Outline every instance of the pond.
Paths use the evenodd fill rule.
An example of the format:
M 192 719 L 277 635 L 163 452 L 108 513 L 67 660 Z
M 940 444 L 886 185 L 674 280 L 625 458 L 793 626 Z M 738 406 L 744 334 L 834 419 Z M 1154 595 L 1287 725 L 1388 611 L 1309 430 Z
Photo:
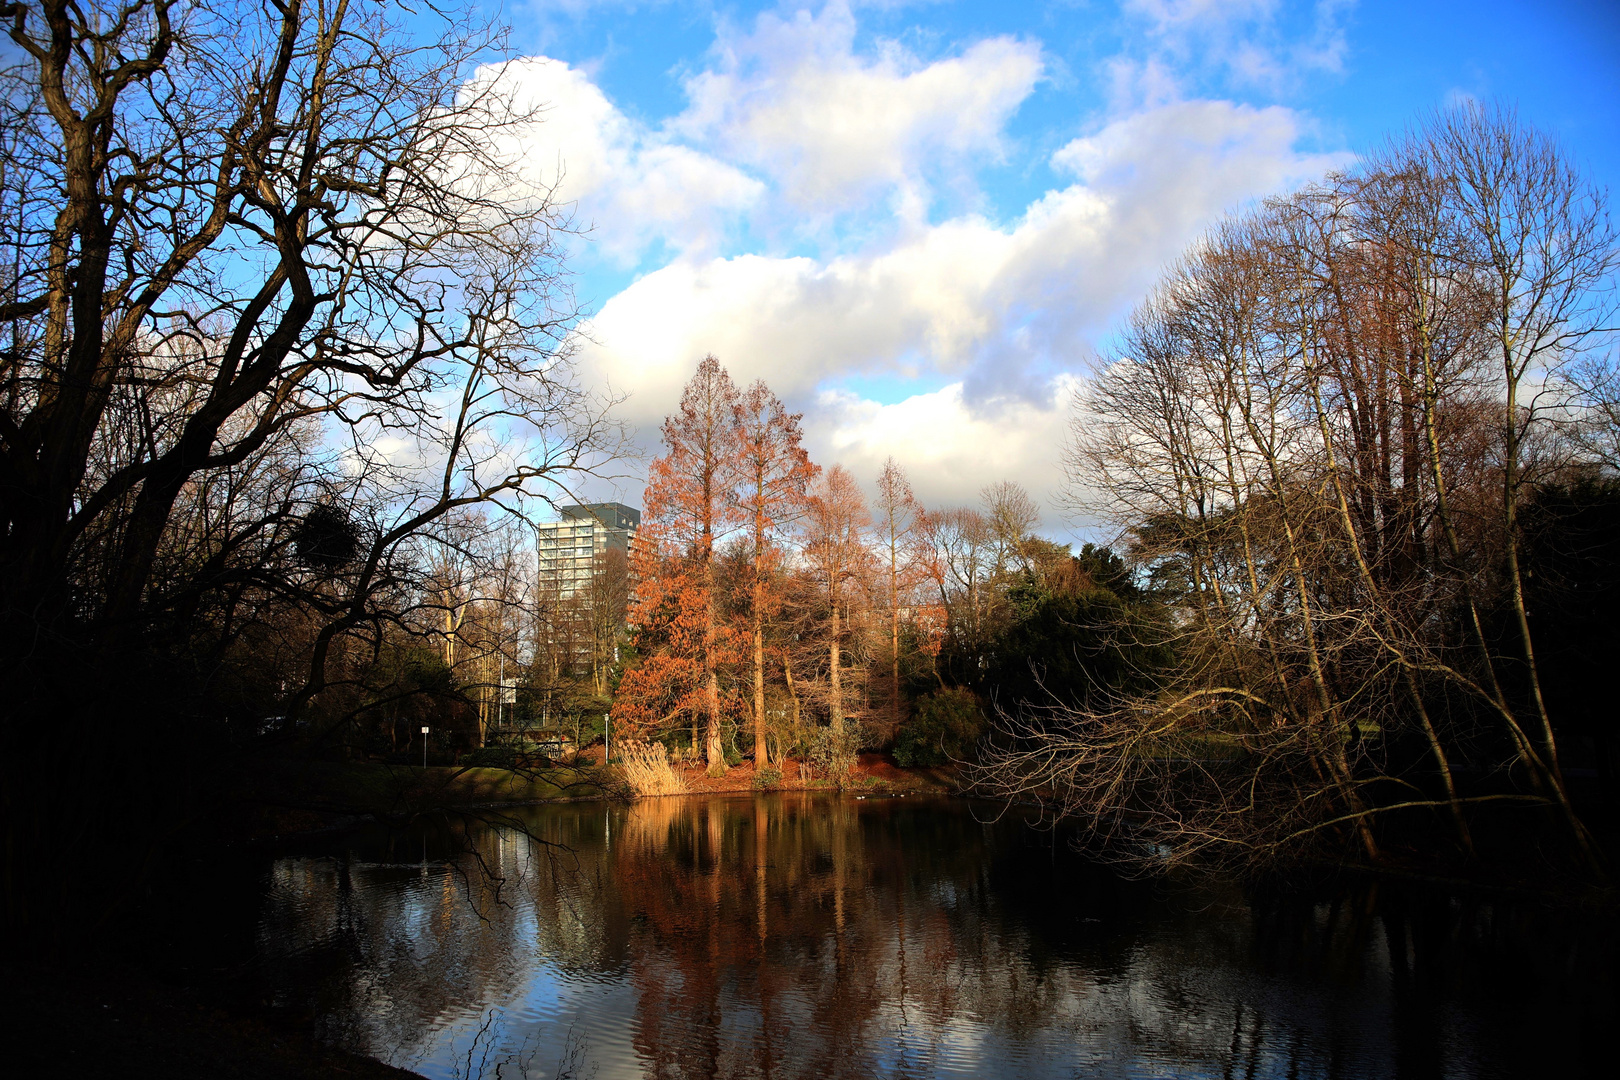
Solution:
M 780 794 L 535 807 L 517 811 L 522 830 L 475 822 L 411 832 L 361 831 L 259 858 L 207 891 L 208 920 L 176 913 L 177 939 L 235 940 L 238 982 L 271 1006 L 308 1016 L 326 1039 L 431 1077 L 1110 1077 L 1475 1077 L 1582 1074 L 1612 1042 L 1614 947 L 1610 924 L 1511 901 L 1361 881 L 1308 895 L 1125 880 L 1007 813 L 953 799 Z

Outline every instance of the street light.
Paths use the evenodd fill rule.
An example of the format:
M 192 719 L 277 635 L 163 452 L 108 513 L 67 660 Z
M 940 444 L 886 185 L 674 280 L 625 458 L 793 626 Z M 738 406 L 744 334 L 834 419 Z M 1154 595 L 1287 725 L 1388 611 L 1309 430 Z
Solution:
M 424 736 L 423 745 L 423 755 L 424 771 L 427 766 L 427 739 L 430 729 L 427 725 L 421 726 L 421 732 Z

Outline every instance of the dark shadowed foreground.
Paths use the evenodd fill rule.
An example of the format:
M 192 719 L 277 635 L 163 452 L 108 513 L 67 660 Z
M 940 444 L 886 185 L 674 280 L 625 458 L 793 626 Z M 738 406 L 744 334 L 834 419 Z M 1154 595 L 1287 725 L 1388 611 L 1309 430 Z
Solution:
M 542 806 L 523 811 L 540 845 L 513 831 L 358 833 L 208 867 L 199 881 L 186 883 L 152 944 L 176 970 L 211 971 L 248 999 L 316 1027 L 321 1039 L 433 1077 L 494 1076 L 916 1076 L 1473 1077 L 1587 1074 L 1605 1053 L 1615 1004 L 1613 920 L 1545 908 L 1527 897 L 1469 896 L 1360 880 L 1280 895 L 1123 880 L 1050 843 L 1051 835 L 957 800 L 781 794 Z
M 303 1024 L 271 1022 L 249 1010 L 226 1008 L 205 989 L 178 987 L 117 964 L 88 967 L 77 965 L 7 964 L 0 972 L 0 1004 L 9 1031 L 17 1033 L 7 1050 L 8 1075 L 82 1077 L 113 1075 L 129 1080 L 420 1080 L 412 1073 L 314 1041 Z

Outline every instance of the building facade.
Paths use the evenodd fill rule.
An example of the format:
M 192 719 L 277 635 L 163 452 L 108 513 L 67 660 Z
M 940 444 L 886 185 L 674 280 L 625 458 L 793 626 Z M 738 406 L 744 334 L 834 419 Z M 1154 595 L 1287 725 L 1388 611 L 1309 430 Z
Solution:
M 640 522 L 640 510 L 618 503 L 603 503 L 566 506 L 559 508 L 562 520 L 538 526 L 537 541 L 540 581 L 543 587 L 555 589 L 558 597 L 568 599 L 588 589 L 594 572 L 597 554 L 613 548 L 629 554 Z

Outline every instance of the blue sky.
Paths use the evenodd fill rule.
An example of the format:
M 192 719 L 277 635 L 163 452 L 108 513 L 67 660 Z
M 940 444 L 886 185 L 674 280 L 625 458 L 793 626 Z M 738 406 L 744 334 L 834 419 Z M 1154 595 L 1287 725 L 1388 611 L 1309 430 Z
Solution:
M 763 376 L 804 418 L 813 453 L 823 464 L 841 461 L 869 482 L 890 453 L 906 467 L 927 503 L 969 503 L 992 480 L 1018 479 L 1050 508 L 1074 382 L 1163 266 L 1224 212 L 1317 177 L 1431 110 L 1464 96 L 1515 103 L 1527 121 L 1556 132 L 1595 182 L 1614 188 L 1620 179 L 1620 2 L 1592 0 L 1438 2 L 1233 0 L 754 4 L 564 0 L 506 8 L 520 60 L 488 72 L 550 110 L 524 148 L 536 176 L 595 228 L 573 255 L 577 289 L 591 312 L 579 352 L 582 376 L 629 395 L 622 412 L 651 448 L 656 426 L 702 354 L 714 351 L 741 382 Z M 617 494 L 638 498 L 633 479 Z

